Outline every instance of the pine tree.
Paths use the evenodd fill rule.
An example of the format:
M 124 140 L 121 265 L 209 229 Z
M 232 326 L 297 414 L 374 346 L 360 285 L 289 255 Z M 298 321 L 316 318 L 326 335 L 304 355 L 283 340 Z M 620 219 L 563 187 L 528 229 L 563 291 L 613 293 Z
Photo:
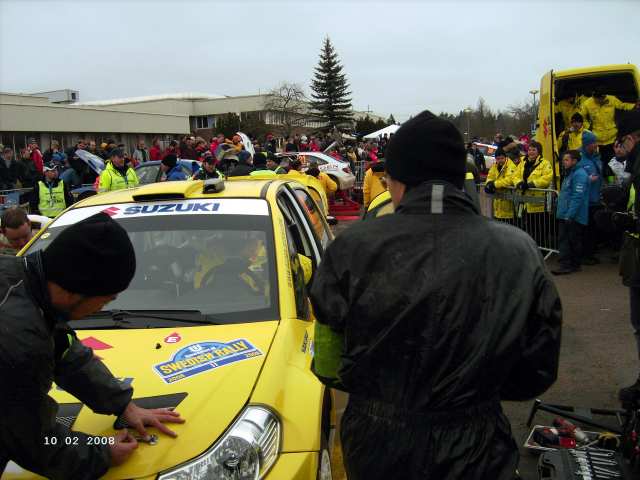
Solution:
M 387 125 L 395 125 L 397 123 L 392 113 L 387 120 Z
M 311 84 L 312 95 L 311 108 L 320 121 L 326 122 L 326 128 L 332 131 L 334 127 L 345 129 L 352 126 L 352 107 L 349 88 L 345 75 L 342 71 L 343 67 L 340 62 L 337 54 L 329 38 L 327 36 L 320 54 L 320 59 Z

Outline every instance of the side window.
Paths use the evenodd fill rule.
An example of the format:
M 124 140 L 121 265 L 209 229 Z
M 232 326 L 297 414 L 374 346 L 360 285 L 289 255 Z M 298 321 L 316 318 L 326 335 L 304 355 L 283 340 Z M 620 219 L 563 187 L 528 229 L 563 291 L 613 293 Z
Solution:
M 323 219 L 324 216 L 321 212 L 316 204 L 308 193 L 304 190 L 300 189 L 296 189 L 295 192 L 296 197 L 300 205 L 306 213 L 311 222 L 315 233 L 322 246 L 323 250 L 327 247 L 330 240 L 330 236 L 327 230 L 328 228 Z
M 290 260 L 292 279 L 294 290 L 297 317 L 301 319 L 310 319 L 310 313 L 308 297 L 304 280 L 304 273 L 302 267 L 298 258 L 298 254 L 306 255 L 313 259 L 313 255 L 307 255 L 305 245 L 304 238 L 300 230 L 296 220 L 295 214 L 287 203 L 287 198 L 281 195 L 277 202 L 281 212 L 285 219 L 288 251 Z
M 136 173 L 139 179 L 140 184 L 147 184 L 156 182 L 156 178 L 159 172 L 159 165 L 150 165 L 148 166 L 144 166 L 136 170 Z

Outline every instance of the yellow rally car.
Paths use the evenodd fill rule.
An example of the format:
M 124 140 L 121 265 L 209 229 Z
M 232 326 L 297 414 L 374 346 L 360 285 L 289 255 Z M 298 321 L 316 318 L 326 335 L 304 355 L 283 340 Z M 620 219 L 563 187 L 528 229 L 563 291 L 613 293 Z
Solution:
M 134 387 L 134 402 L 148 408 L 174 407 L 187 421 L 175 427 L 177 440 L 159 434 L 156 445 L 141 444 L 127 463 L 111 469 L 104 479 L 198 480 L 203 479 L 331 479 L 330 451 L 335 420 L 335 399 L 310 371 L 314 341 L 313 316 L 305 289 L 332 236 L 324 215 L 304 185 L 288 179 L 255 179 L 167 182 L 90 197 L 62 213 L 20 253 L 24 254 L 44 248 L 67 226 L 103 210 L 127 230 L 136 252 L 137 270 L 131 286 L 101 312 L 70 324 L 84 344 L 90 345 L 115 376 Z M 59 419 L 74 430 L 110 437 L 122 425 L 115 417 L 98 415 L 55 385 L 50 394 L 60 404 Z M 38 478 L 11 463 L 2 479 Z M 93 268 L 86 264 L 74 268 Z

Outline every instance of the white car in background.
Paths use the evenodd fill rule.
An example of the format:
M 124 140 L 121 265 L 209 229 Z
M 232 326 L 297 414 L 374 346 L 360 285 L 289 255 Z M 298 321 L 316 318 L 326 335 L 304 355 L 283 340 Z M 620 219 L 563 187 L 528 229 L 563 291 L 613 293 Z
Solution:
M 286 161 L 297 158 L 302 162 L 302 170 L 306 171 L 310 162 L 315 161 L 318 163 L 318 167 L 320 171 L 325 173 L 335 181 L 338 186 L 339 190 L 347 190 L 354 187 L 356 177 L 351 171 L 349 164 L 345 161 L 338 160 L 324 153 L 318 152 L 285 152 L 276 154 L 276 155 Z
M 473 146 L 474 145 L 483 153 L 485 160 L 486 169 L 490 169 L 495 162 L 495 151 L 497 150 L 497 146 L 495 145 L 486 144 L 477 142 L 473 142 Z

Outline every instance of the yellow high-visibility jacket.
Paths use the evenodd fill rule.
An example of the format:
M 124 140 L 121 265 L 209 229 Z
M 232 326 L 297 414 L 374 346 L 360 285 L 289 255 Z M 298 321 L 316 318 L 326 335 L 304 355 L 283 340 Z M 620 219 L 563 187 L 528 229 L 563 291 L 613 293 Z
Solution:
M 546 189 L 550 187 L 553 177 L 553 171 L 550 162 L 539 156 L 535 161 L 535 166 L 526 181 L 535 185 L 535 188 Z M 513 184 L 515 186 L 524 181 L 524 168 L 529 160 L 528 158 L 519 163 L 513 177 Z M 539 203 L 524 203 L 525 211 L 529 213 L 542 213 L 546 210 L 543 200 Z M 545 198 L 545 192 L 539 192 L 529 191 L 525 193 L 529 196 Z
M 317 178 L 322 184 L 327 196 L 336 192 L 338 188 L 337 184 L 333 181 L 329 175 L 323 172 L 320 172 Z
M 111 162 L 108 162 L 105 168 L 100 175 L 99 186 L 99 191 L 101 192 L 118 190 L 135 187 L 140 183 L 135 170 L 130 167 L 128 167 L 124 176 L 117 170 L 115 168 Z
M 493 164 L 488 173 L 486 180 L 488 182 L 493 181 L 497 191 L 500 195 L 508 192 L 507 188 L 513 186 L 513 178 L 517 168 L 511 159 L 507 159 L 501 169 L 496 162 Z M 493 200 L 493 209 L 494 217 L 504 219 L 509 218 L 513 218 L 513 201 L 510 199 L 497 198 Z
M 567 150 L 580 150 L 582 146 L 582 134 L 585 129 L 584 126 L 579 130 L 574 132 L 570 132 L 569 130 L 563 130 L 558 137 L 558 144 L 559 148 L 562 145 L 563 137 L 567 132 L 568 134 Z
M 631 110 L 635 108 L 635 104 L 622 102 L 615 96 L 607 95 L 603 105 L 598 104 L 593 97 L 586 100 L 583 106 L 587 116 L 591 123 L 591 130 L 596 136 L 599 145 L 607 145 L 611 144 L 615 141 L 617 133 L 617 128 L 615 122 L 615 110 Z
M 589 129 L 589 124 L 584 107 L 584 103 L 589 97 L 581 95 L 572 103 L 565 99 L 559 102 L 556 107 L 556 111 L 561 113 L 564 123 L 564 129 L 568 129 L 571 124 L 571 117 L 576 113 L 580 113 L 583 118 L 583 127 Z
M 363 183 L 363 198 L 365 210 L 373 199 L 386 190 L 380 179 L 385 175 L 384 171 L 377 172 L 373 172 L 371 168 L 366 171 Z

